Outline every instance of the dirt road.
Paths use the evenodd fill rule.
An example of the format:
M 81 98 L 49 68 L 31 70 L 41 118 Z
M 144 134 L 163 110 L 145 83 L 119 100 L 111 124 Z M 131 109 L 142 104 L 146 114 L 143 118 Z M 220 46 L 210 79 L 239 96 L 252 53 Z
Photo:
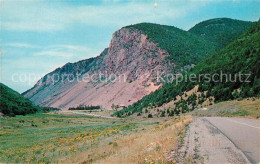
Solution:
M 196 162 L 213 163 L 260 163 L 260 145 L 259 141 L 260 137 L 260 120 L 236 118 L 206 117 L 201 118 L 197 118 L 194 122 L 190 124 L 182 147 L 178 151 L 179 158 L 178 162 L 182 163 L 191 159 Z

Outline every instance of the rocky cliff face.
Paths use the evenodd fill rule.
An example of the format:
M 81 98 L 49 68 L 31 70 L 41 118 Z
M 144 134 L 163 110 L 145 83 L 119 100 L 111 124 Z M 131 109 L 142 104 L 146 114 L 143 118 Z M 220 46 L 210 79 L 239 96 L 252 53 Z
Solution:
M 184 31 L 175 27 L 148 23 L 142 23 L 125 27 L 115 32 L 109 46 L 97 57 L 84 60 L 74 63 L 68 63 L 62 67 L 48 74 L 38 81 L 34 87 L 22 94 L 36 104 L 43 106 L 48 106 L 66 109 L 80 105 L 99 105 L 107 109 L 111 109 L 112 104 L 117 105 L 123 105 L 127 106 L 132 104 L 140 99 L 144 96 L 158 89 L 163 84 L 158 79 L 157 75 L 172 73 L 172 71 L 179 71 L 196 64 L 207 57 L 213 54 L 222 47 L 229 43 L 243 32 L 251 23 L 247 22 L 222 18 L 205 21 L 198 24 L 188 31 Z
M 59 108 L 66 109 L 80 105 L 99 105 L 107 109 L 111 109 L 112 104 L 117 105 L 129 105 L 137 101 L 143 97 L 159 88 L 161 84 L 157 79 L 157 73 L 166 72 L 164 73 L 171 72 L 171 68 L 174 67 L 174 63 L 167 62 L 166 58 L 170 55 L 166 51 L 161 49 L 156 43 L 148 40 L 146 35 L 135 29 L 123 28 L 114 33 L 111 41 L 109 47 L 104 50 L 98 57 L 80 61 L 75 63 L 69 63 L 48 74 L 38 81 L 36 85 L 31 89 L 22 94 L 38 105 L 55 107 Z

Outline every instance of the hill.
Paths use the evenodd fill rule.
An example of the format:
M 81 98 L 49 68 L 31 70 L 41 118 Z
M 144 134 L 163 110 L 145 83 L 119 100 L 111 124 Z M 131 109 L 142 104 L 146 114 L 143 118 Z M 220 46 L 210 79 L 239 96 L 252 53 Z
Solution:
M 13 116 L 16 115 L 23 115 L 37 112 L 39 108 L 34 105 L 32 103 L 29 99 L 25 98 L 17 92 L 6 86 L 4 84 L 0 83 L 0 112 L 4 114 L 5 115 Z
M 37 105 L 67 109 L 71 107 L 84 106 L 100 106 L 106 109 L 112 109 L 112 107 L 128 106 L 136 102 L 145 96 L 155 91 L 165 83 L 164 79 L 167 74 L 183 72 L 183 70 L 191 68 L 199 62 L 212 55 L 218 50 L 213 43 L 210 43 L 207 39 L 195 34 L 174 27 L 149 23 L 143 23 L 124 27 L 114 33 L 108 48 L 105 48 L 103 52 L 97 57 L 80 61 L 75 63 L 69 63 L 61 67 L 46 75 L 36 83 L 34 87 L 22 94 Z M 162 73 L 162 79 L 157 79 L 158 73 Z
M 168 58 L 178 66 L 183 66 L 187 65 L 196 64 L 203 59 L 204 59 L 214 52 L 215 52 L 215 49 L 213 45 L 203 38 L 201 37 L 188 32 L 177 28 L 173 26 L 169 26 L 149 23 L 141 23 L 135 25 L 127 26 L 126 28 L 134 29 L 138 29 L 148 37 L 148 39 L 158 44 L 159 47 L 167 51 L 170 55 Z
M 228 18 L 215 18 L 217 19 L 212 19 L 201 22 L 197 24 L 188 31 L 190 32 L 208 40 L 210 43 L 214 45 L 216 49 L 220 49 L 225 47 L 231 41 L 235 39 L 251 26 L 252 22 L 246 21 L 236 20 Z
M 173 27 L 147 23 L 140 24 L 124 27 L 114 33 L 109 46 L 98 57 L 84 60 L 74 63 L 69 63 L 44 76 L 33 88 L 23 93 L 24 96 L 27 97 L 37 105 L 56 107 L 66 109 L 73 107 L 90 105 L 99 106 L 103 108 L 110 109 L 115 106 L 130 105 L 142 98 L 144 96 L 159 88 L 163 82 L 156 80 L 157 72 L 161 72 L 170 73 L 174 71 L 179 71 L 181 68 L 195 64 L 200 60 L 206 58 L 214 49 L 204 41 L 204 39 L 185 31 Z M 83 80 L 87 77 L 97 77 L 95 80 L 91 79 Z M 122 75 L 126 80 L 119 79 Z M 54 80 L 54 76 L 59 78 Z M 80 80 L 75 80 L 76 76 Z M 73 77 L 74 80 L 68 80 Z M 98 77 L 100 74 L 102 77 Z
M 195 76 L 195 80 L 186 79 L 186 81 L 176 84 L 177 81 L 173 81 L 173 83 L 167 84 L 156 91 L 145 97 L 129 107 L 117 112 L 114 114 L 120 117 L 130 115 L 136 113 L 140 114 L 145 113 L 149 113 L 150 110 L 163 105 L 172 101 L 174 109 L 160 109 L 161 116 L 165 116 L 165 113 L 172 115 L 192 110 L 204 102 L 206 99 L 217 102 L 241 98 L 256 96 L 260 96 L 259 89 L 260 91 L 260 73 L 258 68 L 260 60 L 260 22 L 258 21 L 257 23 L 253 24 L 251 28 L 237 39 L 217 53 L 216 54 L 201 62 L 187 73 L 187 78 L 191 75 Z M 187 92 L 197 87 L 195 86 L 199 86 L 195 92 L 194 92 L 188 97 Z M 214 74 L 220 75 L 215 79 L 212 78 Z M 227 74 L 227 76 L 220 76 L 222 74 Z M 204 76 L 209 74 L 211 78 Z M 239 80 L 239 75 L 243 75 Z M 196 92 L 201 92 L 198 94 L 194 93 Z M 179 99 L 178 96 L 182 96 Z

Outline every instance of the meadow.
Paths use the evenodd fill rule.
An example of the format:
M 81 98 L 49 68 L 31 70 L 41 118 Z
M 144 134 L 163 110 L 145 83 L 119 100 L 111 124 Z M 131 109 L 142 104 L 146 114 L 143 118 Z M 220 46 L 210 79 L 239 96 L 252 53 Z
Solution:
M 258 98 L 248 98 L 240 100 L 242 99 L 222 102 L 214 104 L 215 105 L 207 106 L 205 109 L 207 110 L 203 110 L 203 108 L 199 109 L 194 110 L 194 111 L 190 113 L 195 116 L 211 116 L 230 117 L 242 117 L 255 119 L 259 119 L 260 117 L 260 99 Z
M 190 122 L 191 118 L 187 116 L 166 118 L 155 118 L 151 119 L 145 118 L 110 119 L 89 117 L 89 116 L 63 114 L 57 113 L 40 113 L 23 116 L 9 117 L 0 118 L 0 162 L 11 163 L 71 163 L 75 162 L 88 163 L 138 163 L 163 162 L 167 161 L 167 153 L 176 147 L 178 143 L 178 139 L 184 126 Z

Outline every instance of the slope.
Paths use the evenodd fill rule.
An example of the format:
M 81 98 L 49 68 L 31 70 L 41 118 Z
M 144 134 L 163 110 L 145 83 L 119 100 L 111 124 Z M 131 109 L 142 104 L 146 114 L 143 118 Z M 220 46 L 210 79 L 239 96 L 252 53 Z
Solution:
M 159 45 L 162 49 L 166 50 L 170 54 L 169 59 L 173 62 L 177 64 L 179 66 L 183 66 L 187 65 L 196 64 L 203 59 L 207 57 L 215 51 L 214 45 L 210 43 L 208 43 L 208 41 L 201 37 L 188 32 L 182 30 L 172 26 L 161 25 L 157 24 L 146 23 L 142 23 L 140 24 L 133 25 L 125 27 L 132 29 L 132 28 L 140 30 L 143 33 L 149 38 L 149 40 L 153 41 Z
M 109 46 L 98 57 L 85 60 L 74 63 L 69 63 L 45 76 L 31 89 L 22 94 L 38 105 L 56 107 L 66 109 L 70 107 L 76 107 L 80 105 L 98 105 L 111 110 L 111 106 L 130 105 L 158 88 L 162 85 L 162 81 L 157 80 L 157 73 L 172 73 L 174 67 L 177 72 L 181 68 L 195 64 L 200 60 L 207 57 L 212 52 L 214 48 L 207 44 L 204 40 L 197 36 L 171 26 L 166 26 L 146 23 L 144 24 L 139 24 L 122 28 L 114 33 Z M 160 32 L 154 35 L 149 35 L 156 30 Z M 125 79 L 119 79 L 122 75 Z M 91 79 L 91 77 L 96 77 L 95 79 Z M 85 80 L 86 76 L 90 77 Z M 173 47 L 166 48 L 171 45 Z M 162 39 L 158 38 L 159 35 Z
M 69 63 L 62 67 L 57 69 L 39 80 L 33 88 L 22 94 L 37 105 L 55 107 L 65 109 L 72 107 L 76 107 L 80 105 L 98 105 L 110 110 L 112 106 L 128 106 L 140 100 L 143 96 L 147 95 L 161 87 L 165 81 L 157 77 L 159 72 L 164 79 L 167 74 L 179 72 L 185 68 L 190 68 L 195 65 L 200 61 L 210 56 L 215 53 L 217 49 L 213 44 L 209 43 L 207 39 L 197 35 L 174 27 L 148 23 L 143 23 L 124 27 L 114 33 L 109 46 L 98 57 L 80 61 L 75 63 Z
M 251 26 L 252 22 L 246 21 L 236 20 L 228 18 L 215 18 L 217 19 L 212 19 L 201 22 L 197 24 L 188 31 L 192 33 L 202 37 L 206 39 L 218 49 L 224 48 L 231 41 L 235 39 Z
M 199 85 L 199 91 L 205 93 L 206 93 L 205 98 L 214 97 L 216 102 L 229 100 L 238 98 L 242 98 L 255 96 L 259 96 L 260 84 L 260 73 L 258 67 L 260 63 L 260 23 L 259 21 L 253 24 L 249 30 L 219 52 L 198 64 L 186 76 L 195 75 L 195 79 L 191 80 L 189 78 L 176 85 L 177 80 L 165 85 L 156 91 L 145 97 L 134 104 L 114 114 L 121 117 L 138 113 L 140 114 L 150 109 L 157 107 L 176 99 L 176 96 L 181 95 Z M 194 94 L 186 100 L 182 100 L 176 104 L 173 113 L 177 114 L 181 112 L 186 112 L 195 108 L 198 96 Z M 218 75 L 227 74 L 227 76 L 218 76 L 216 80 L 212 77 L 216 74 Z M 239 75 L 243 74 L 240 80 Z M 212 78 L 207 78 L 208 74 Z M 188 107 L 192 105 L 192 109 Z
M 17 92 L 8 87 L 1 83 L 0 84 L 0 112 L 4 114 L 5 115 L 13 116 L 16 115 L 23 115 L 31 113 L 35 113 L 38 109 L 37 107 L 33 105 L 29 99 L 25 98 Z

